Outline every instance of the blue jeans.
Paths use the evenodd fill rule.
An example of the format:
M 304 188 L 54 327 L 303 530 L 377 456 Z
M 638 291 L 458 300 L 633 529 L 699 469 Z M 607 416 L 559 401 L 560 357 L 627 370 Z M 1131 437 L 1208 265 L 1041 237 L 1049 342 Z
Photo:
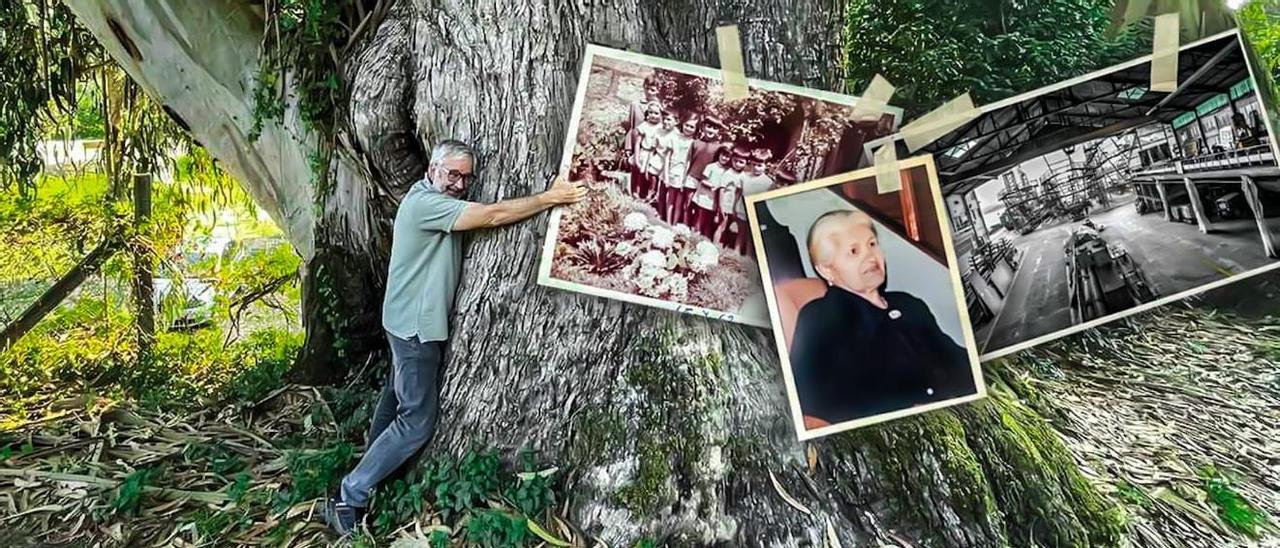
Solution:
M 367 441 L 367 448 L 358 465 L 342 479 L 340 495 L 343 501 L 352 506 L 367 507 L 372 490 L 404 463 L 429 440 L 434 431 L 439 405 L 439 389 L 438 380 L 442 362 L 443 345 L 441 341 L 421 342 L 416 337 L 407 340 L 388 334 L 392 356 L 389 375 L 376 405 Z

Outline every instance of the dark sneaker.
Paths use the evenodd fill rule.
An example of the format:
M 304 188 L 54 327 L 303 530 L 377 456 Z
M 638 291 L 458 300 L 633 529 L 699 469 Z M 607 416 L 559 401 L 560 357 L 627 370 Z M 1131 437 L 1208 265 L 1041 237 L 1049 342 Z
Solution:
M 327 501 L 324 511 L 324 518 L 326 523 L 338 533 L 343 536 L 350 534 L 356 528 L 363 518 L 366 509 L 349 505 L 336 497 L 330 497 Z

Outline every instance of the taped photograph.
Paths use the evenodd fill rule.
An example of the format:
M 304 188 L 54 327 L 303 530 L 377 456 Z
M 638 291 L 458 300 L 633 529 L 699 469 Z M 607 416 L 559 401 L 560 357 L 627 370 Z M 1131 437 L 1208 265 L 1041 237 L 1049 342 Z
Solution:
M 900 190 L 879 192 L 874 167 L 747 197 L 750 226 L 758 255 L 762 257 L 761 274 L 795 428 L 800 439 L 808 439 L 978 399 L 986 394 L 971 330 L 932 159 L 926 154 L 899 162 Z
M 562 162 L 571 179 L 582 181 L 590 192 L 584 202 L 553 211 L 541 259 L 538 284 L 614 299 L 763 327 L 770 324 L 747 227 L 743 196 L 804 182 L 869 165 L 862 146 L 866 141 L 894 133 L 902 112 L 896 109 L 854 119 L 856 97 L 749 79 L 749 97 L 726 102 L 719 70 L 591 45 L 586 52 Z
M 1177 56 L 1177 86 L 1170 92 L 1151 91 L 1151 56 L 979 108 L 980 115 L 921 149 L 935 157 L 958 256 L 969 313 L 983 360 L 998 357 L 1278 267 L 1275 232 L 1280 226 L 1280 170 L 1276 163 L 1274 138 L 1256 91 L 1257 83 L 1235 30 L 1182 46 Z

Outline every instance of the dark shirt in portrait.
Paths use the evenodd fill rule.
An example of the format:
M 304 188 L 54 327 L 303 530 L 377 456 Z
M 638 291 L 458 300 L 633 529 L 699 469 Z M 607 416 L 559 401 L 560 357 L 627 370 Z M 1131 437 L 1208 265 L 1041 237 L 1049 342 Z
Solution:
M 792 236 L 790 230 L 773 216 L 768 202 L 761 201 L 755 203 L 758 225 L 760 230 L 759 235 L 763 244 L 770 276 L 775 283 L 805 277 L 804 268 L 796 238 Z
M 798 314 L 790 357 L 798 398 L 804 415 L 819 418 L 833 424 L 972 394 L 976 391 L 967 352 L 941 330 L 926 303 L 905 292 L 884 292 L 889 308 L 880 309 L 861 297 L 832 285 L 824 296 L 805 305 Z
M 699 139 L 695 139 L 691 147 L 688 175 L 697 179 L 702 179 L 704 175 L 704 171 L 707 166 L 716 162 L 716 158 L 720 150 L 725 147 L 728 143 L 716 142 L 709 142 Z

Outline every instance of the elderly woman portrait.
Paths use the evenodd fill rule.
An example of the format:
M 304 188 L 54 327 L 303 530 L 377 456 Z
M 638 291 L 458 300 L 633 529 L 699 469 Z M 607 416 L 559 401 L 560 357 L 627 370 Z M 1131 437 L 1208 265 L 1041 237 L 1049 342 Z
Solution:
M 790 357 L 797 396 L 808 429 L 969 395 L 976 391 L 968 353 L 942 330 L 926 302 L 908 293 L 886 290 L 889 269 L 872 218 L 860 211 L 837 210 L 820 215 L 808 231 L 807 248 L 815 272 L 828 286 L 824 295 L 803 306 L 797 316 Z

